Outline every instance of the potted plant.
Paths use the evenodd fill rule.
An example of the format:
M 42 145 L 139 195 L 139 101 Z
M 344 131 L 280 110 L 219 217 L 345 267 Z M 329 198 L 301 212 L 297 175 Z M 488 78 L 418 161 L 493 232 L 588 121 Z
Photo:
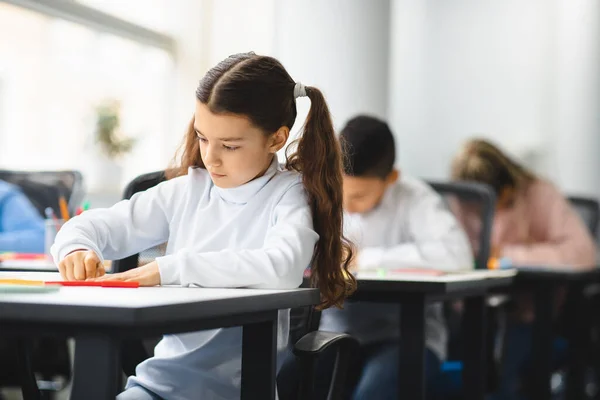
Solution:
M 132 150 L 136 142 L 135 138 L 125 137 L 120 129 L 120 121 L 121 109 L 120 104 L 117 100 L 111 99 L 107 99 L 96 106 L 94 112 L 94 144 L 91 158 L 86 161 L 87 167 L 86 177 L 88 190 L 92 192 L 112 192 L 120 190 L 122 175 L 122 167 L 121 162 L 122 158 Z
M 119 129 L 120 125 L 120 104 L 114 100 L 109 100 L 99 104 L 96 108 L 96 124 L 95 141 L 100 147 L 102 152 L 111 159 L 118 159 L 131 151 L 135 143 L 135 138 L 123 137 Z

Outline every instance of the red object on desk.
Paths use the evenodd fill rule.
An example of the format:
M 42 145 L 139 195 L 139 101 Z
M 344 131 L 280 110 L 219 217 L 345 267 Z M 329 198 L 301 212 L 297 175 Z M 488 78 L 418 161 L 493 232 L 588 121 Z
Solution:
M 32 253 L 24 253 L 6 252 L 2 252 L 4 253 L 0 253 L 0 260 L 7 260 L 5 261 L 12 260 L 42 260 L 46 259 L 46 255 L 44 254 Z
M 74 286 L 87 287 L 96 287 L 119 288 L 139 288 L 139 282 L 135 282 L 115 281 L 107 280 L 109 281 L 56 281 L 44 282 L 47 284 L 54 284 L 58 285 L 76 287 Z

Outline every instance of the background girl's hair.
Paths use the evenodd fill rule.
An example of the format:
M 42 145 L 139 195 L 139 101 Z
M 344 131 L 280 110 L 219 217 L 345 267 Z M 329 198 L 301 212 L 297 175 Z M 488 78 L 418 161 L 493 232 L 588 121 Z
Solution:
M 356 282 L 348 270 L 353 253 L 351 244 L 342 234 L 343 211 L 342 206 L 342 167 L 341 150 L 335 135 L 330 113 L 322 93 L 314 87 L 306 87 L 306 93 L 311 101 L 311 106 L 300 138 L 294 143 L 295 151 L 289 151 L 293 146 L 288 147 L 286 168 L 302 173 L 304 185 L 312 213 L 314 228 L 319 235 L 311 262 L 311 283 L 320 289 L 322 297 L 321 307 L 340 306 L 347 295 L 355 289 Z M 217 114 L 226 113 L 244 115 L 267 134 L 272 134 L 283 126 L 292 129 L 297 113 L 294 95 L 294 81 L 279 61 L 271 57 L 260 56 L 251 52 L 233 55 L 218 64 L 208 72 L 200 82 L 196 94 L 198 100 L 209 107 L 210 111 Z M 204 167 L 201 157 L 192 119 L 185 137 L 178 166 L 170 170 L 168 176 L 172 177 L 186 174 L 189 167 Z
M 452 178 L 456 180 L 467 180 L 485 183 L 491 186 L 498 195 L 506 187 L 508 187 L 519 190 L 526 188 L 531 182 L 538 179 L 534 173 L 512 159 L 492 143 L 483 139 L 470 139 L 463 147 L 452 163 Z

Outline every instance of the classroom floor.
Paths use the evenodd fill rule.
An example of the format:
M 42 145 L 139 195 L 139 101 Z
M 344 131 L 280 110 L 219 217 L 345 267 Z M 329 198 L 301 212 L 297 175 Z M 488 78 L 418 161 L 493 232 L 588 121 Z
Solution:
M 0 391 L 1 395 L 0 399 L 5 400 L 22 400 L 22 395 L 20 389 L 5 389 Z M 59 392 L 54 395 L 53 400 L 68 400 L 70 392 L 70 384 L 65 389 Z
M 21 391 L 18 389 L 6 389 L 1 391 L 2 397 L 3 400 L 21 400 L 22 398 Z M 69 400 L 70 385 L 68 388 L 56 394 L 53 398 L 53 400 Z
M 0 389 L 0 399 L 5 400 L 22 400 L 22 395 L 20 389 Z M 69 398 L 71 386 L 70 382 L 62 391 L 56 393 L 52 398 L 52 400 L 68 400 Z M 68 341 L 69 350 L 71 357 L 71 364 L 73 364 L 73 357 L 75 348 L 73 339 Z

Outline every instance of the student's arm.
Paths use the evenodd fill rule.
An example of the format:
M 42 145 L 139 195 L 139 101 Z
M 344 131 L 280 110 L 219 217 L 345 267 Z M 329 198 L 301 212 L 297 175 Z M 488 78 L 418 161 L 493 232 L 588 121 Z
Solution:
M 243 250 L 226 250 L 211 252 L 197 252 L 192 249 L 184 250 L 156 259 L 159 268 L 161 284 L 165 285 L 174 284 L 189 285 L 194 284 L 206 287 L 242 287 L 272 283 L 279 287 L 283 277 L 290 282 L 290 287 L 300 286 L 305 268 L 309 265 L 318 236 L 313 229 L 311 213 L 306 201 L 303 186 L 299 183 L 290 188 L 284 195 L 274 210 L 275 223 L 268 231 L 262 248 Z
M 1 200 L 0 209 L 0 251 L 28 253 L 43 253 L 44 249 L 45 227 L 43 219 L 28 199 L 21 192 L 15 191 L 8 194 Z
M 61 261 L 70 253 L 76 250 L 90 250 L 96 253 L 101 259 L 121 259 L 167 241 L 169 233 L 169 211 L 174 209 L 173 201 L 184 195 L 186 176 L 162 183 L 143 192 L 136 193 L 130 200 L 124 200 L 107 209 L 90 210 L 70 220 L 62 227 L 57 236 L 51 250 L 54 259 L 57 264 Z
M 380 247 L 369 247 L 359 250 L 357 263 L 360 268 L 390 268 L 413 267 L 430 267 L 436 269 L 456 270 L 473 268 L 473 261 L 472 252 L 466 235 L 452 214 L 445 206 L 442 200 L 436 193 L 428 191 L 411 200 L 409 207 L 404 214 L 409 217 L 407 221 L 399 221 L 399 225 L 405 223 L 409 233 L 412 238 L 411 242 L 388 248 Z
M 530 215 L 530 233 L 534 242 L 507 246 L 503 248 L 502 255 L 511 259 L 514 265 L 532 265 L 547 266 L 558 265 L 581 266 L 591 266 L 595 264 L 596 258 L 596 249 L 592 238 L 585 225 L 563 195 L 552 184 L 545 182 L 537 182 L 527 195 L 528 207 Z

